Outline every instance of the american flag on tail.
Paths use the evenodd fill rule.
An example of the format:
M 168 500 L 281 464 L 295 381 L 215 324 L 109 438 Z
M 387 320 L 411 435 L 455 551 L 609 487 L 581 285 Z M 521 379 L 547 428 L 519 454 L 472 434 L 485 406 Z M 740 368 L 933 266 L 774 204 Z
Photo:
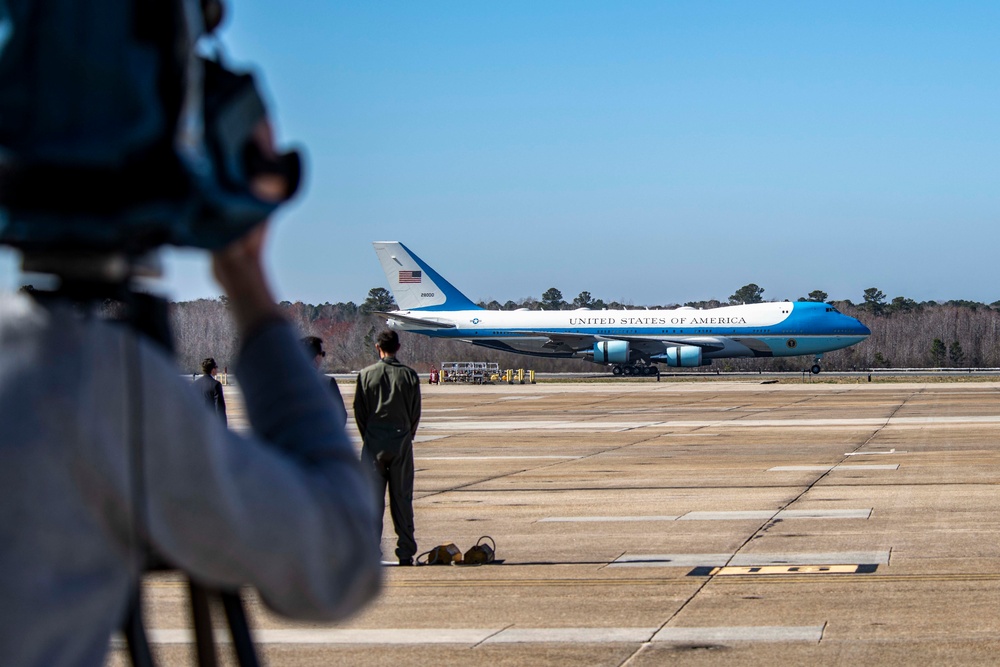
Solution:
M 398 273 L 398 282 L 401 284 L 417 284 L 421 283 L 422 277 L 422 271 L 400 270 Z

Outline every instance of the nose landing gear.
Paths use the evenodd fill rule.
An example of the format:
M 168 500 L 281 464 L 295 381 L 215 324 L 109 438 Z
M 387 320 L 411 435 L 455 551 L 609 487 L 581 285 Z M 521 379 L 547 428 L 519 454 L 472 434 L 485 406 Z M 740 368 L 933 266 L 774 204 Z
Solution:
M 822 359 L 822 355 L 817 355 L 814 359 L 814 364 L 810 370 L 812 374 L 817 375 L 821 372 L 821 368 L 820 363 Z

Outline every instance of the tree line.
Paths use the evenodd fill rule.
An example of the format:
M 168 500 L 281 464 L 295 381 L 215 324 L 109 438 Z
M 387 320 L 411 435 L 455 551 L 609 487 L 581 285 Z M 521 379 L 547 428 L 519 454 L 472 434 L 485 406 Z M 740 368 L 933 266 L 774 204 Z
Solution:
M 815 290 L 797 300 L 829 303 L 871 328 L 872 337 L 857 346 L 825 354 L 822 366 L 829 370 L 861 370 L 884 367 L 1000 367 L 1000 301 L 989 304 L 971 301 L 919 302 L 899 295 L 890 300 L 879 288 L 866 288 L 858 304 L 848 300 L 830 300 L 826 291 Z M 374 314 L 397 309 L 389 290 L 376 286 L 360 305 L 353 302 L 316 305 L 286 301 L 279 305 L 302 335 L 317 335 L 326 344 L 325 372 L 347 372 L 361 368 L 375 361 L 374 338 L 385 325 L 385 317 Z M 204 357 L 213 356 L 222 367 L 233 365 L 239 342 L 224 298 L 171 303 L 170 317 L 176 343 L 178 361 L 184 370 L 195 373 Z M 427 371 L 444 361 L 494 361 L 504 368 L 528 368 L 544 372 L 592 371 L 599 367 L 582 360 L 529 357 L 496 351 L 463 343 L 401 332 L 401 358 L 420 371 Z M 568 301 L 557 288 L 547 289 L 539 298 L 529 297 L 518 300 L 479 302 L 482 307 L 495 310 L 637 309 L 687 307 L 708 308 L 764 301 L 764 289 L 752 283 L 738 289 L 725 301 L 711 300 L 641 306 L 600 299 L 585 291 Z M 812 364 L 811 356 L 785 358 L 716 360 L 710 369 L 733 370 L 800 370 Z

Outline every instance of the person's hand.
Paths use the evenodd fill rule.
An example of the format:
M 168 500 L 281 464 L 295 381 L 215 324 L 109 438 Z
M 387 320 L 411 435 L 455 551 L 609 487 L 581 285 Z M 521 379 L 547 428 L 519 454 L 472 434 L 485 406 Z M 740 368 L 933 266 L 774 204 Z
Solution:
M 272 128 L 267 119 L 261 119 L 252 129 L 250 153 L 254 157 L 250 159 L 253 164 L 249 181 L 249 188 L 252 194 L 260 200 L 275 203 L 284 201 L 290 197 L 297 184 L 289 182 L 289 176 L 282 168 L 282 157 L 276 150 Z
M 213 274 L 229 299 L 230 310 L 241 333 L 245 333 L 263 320 L 281 316 L 273 297 L 263 267 L 263 251 L 267 230 L 266 222 L 252 229 L 246 234 L 222 249 L 213 253 Z

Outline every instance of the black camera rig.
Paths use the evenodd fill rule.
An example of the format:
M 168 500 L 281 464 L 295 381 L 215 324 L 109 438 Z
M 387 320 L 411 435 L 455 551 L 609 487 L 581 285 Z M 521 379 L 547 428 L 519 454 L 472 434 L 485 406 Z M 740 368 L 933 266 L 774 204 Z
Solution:
M 30 292 L 38 302 L 67 301 L 89 304 L 119 302 L 115 317 L 172 352 L 165 300 L 133 290 L 135 279 L 156 272 L 149 252 L 164 244 L 211 249 L 221 248 L 262 222 L 298 190 L 302 166 L 298 151 L 279 153 L 270 144 L 267 112 L 253 75 L 228 69 L 220 57 L 204 58 L 196 49 L 197 41 L 217 28 L 223 15 L 221 0 L 171 0 L 155 3 L 136 0 L 48 0 L 5 0 L 0 20 L 0 170 L 0 244 L 21 249 L 23 271 L 55 276 L 57 286 Z M 217 665 L 209 599 L 217 595 L 224 608 L 241 666 L 259 664 L 239 594 L 234 591 L 211 591 L 191 582 L 191 605 L 200 665 Z M 141 617 L 141 588 L 135 589 L 124 630 L 133 664 L 144 667 L 153 663 Z M 130 421 L 135 515 L 141 520 L 145 505 L 140 411 Z M 279 193 L 262 196 L 254 186 L 260 177 L 277 178 L 284 184 Z M 144 543 L 135 544 L 154 570 L 165 567 Z M 140 386 L 137 341 L 132 350 L 134 396 Z

